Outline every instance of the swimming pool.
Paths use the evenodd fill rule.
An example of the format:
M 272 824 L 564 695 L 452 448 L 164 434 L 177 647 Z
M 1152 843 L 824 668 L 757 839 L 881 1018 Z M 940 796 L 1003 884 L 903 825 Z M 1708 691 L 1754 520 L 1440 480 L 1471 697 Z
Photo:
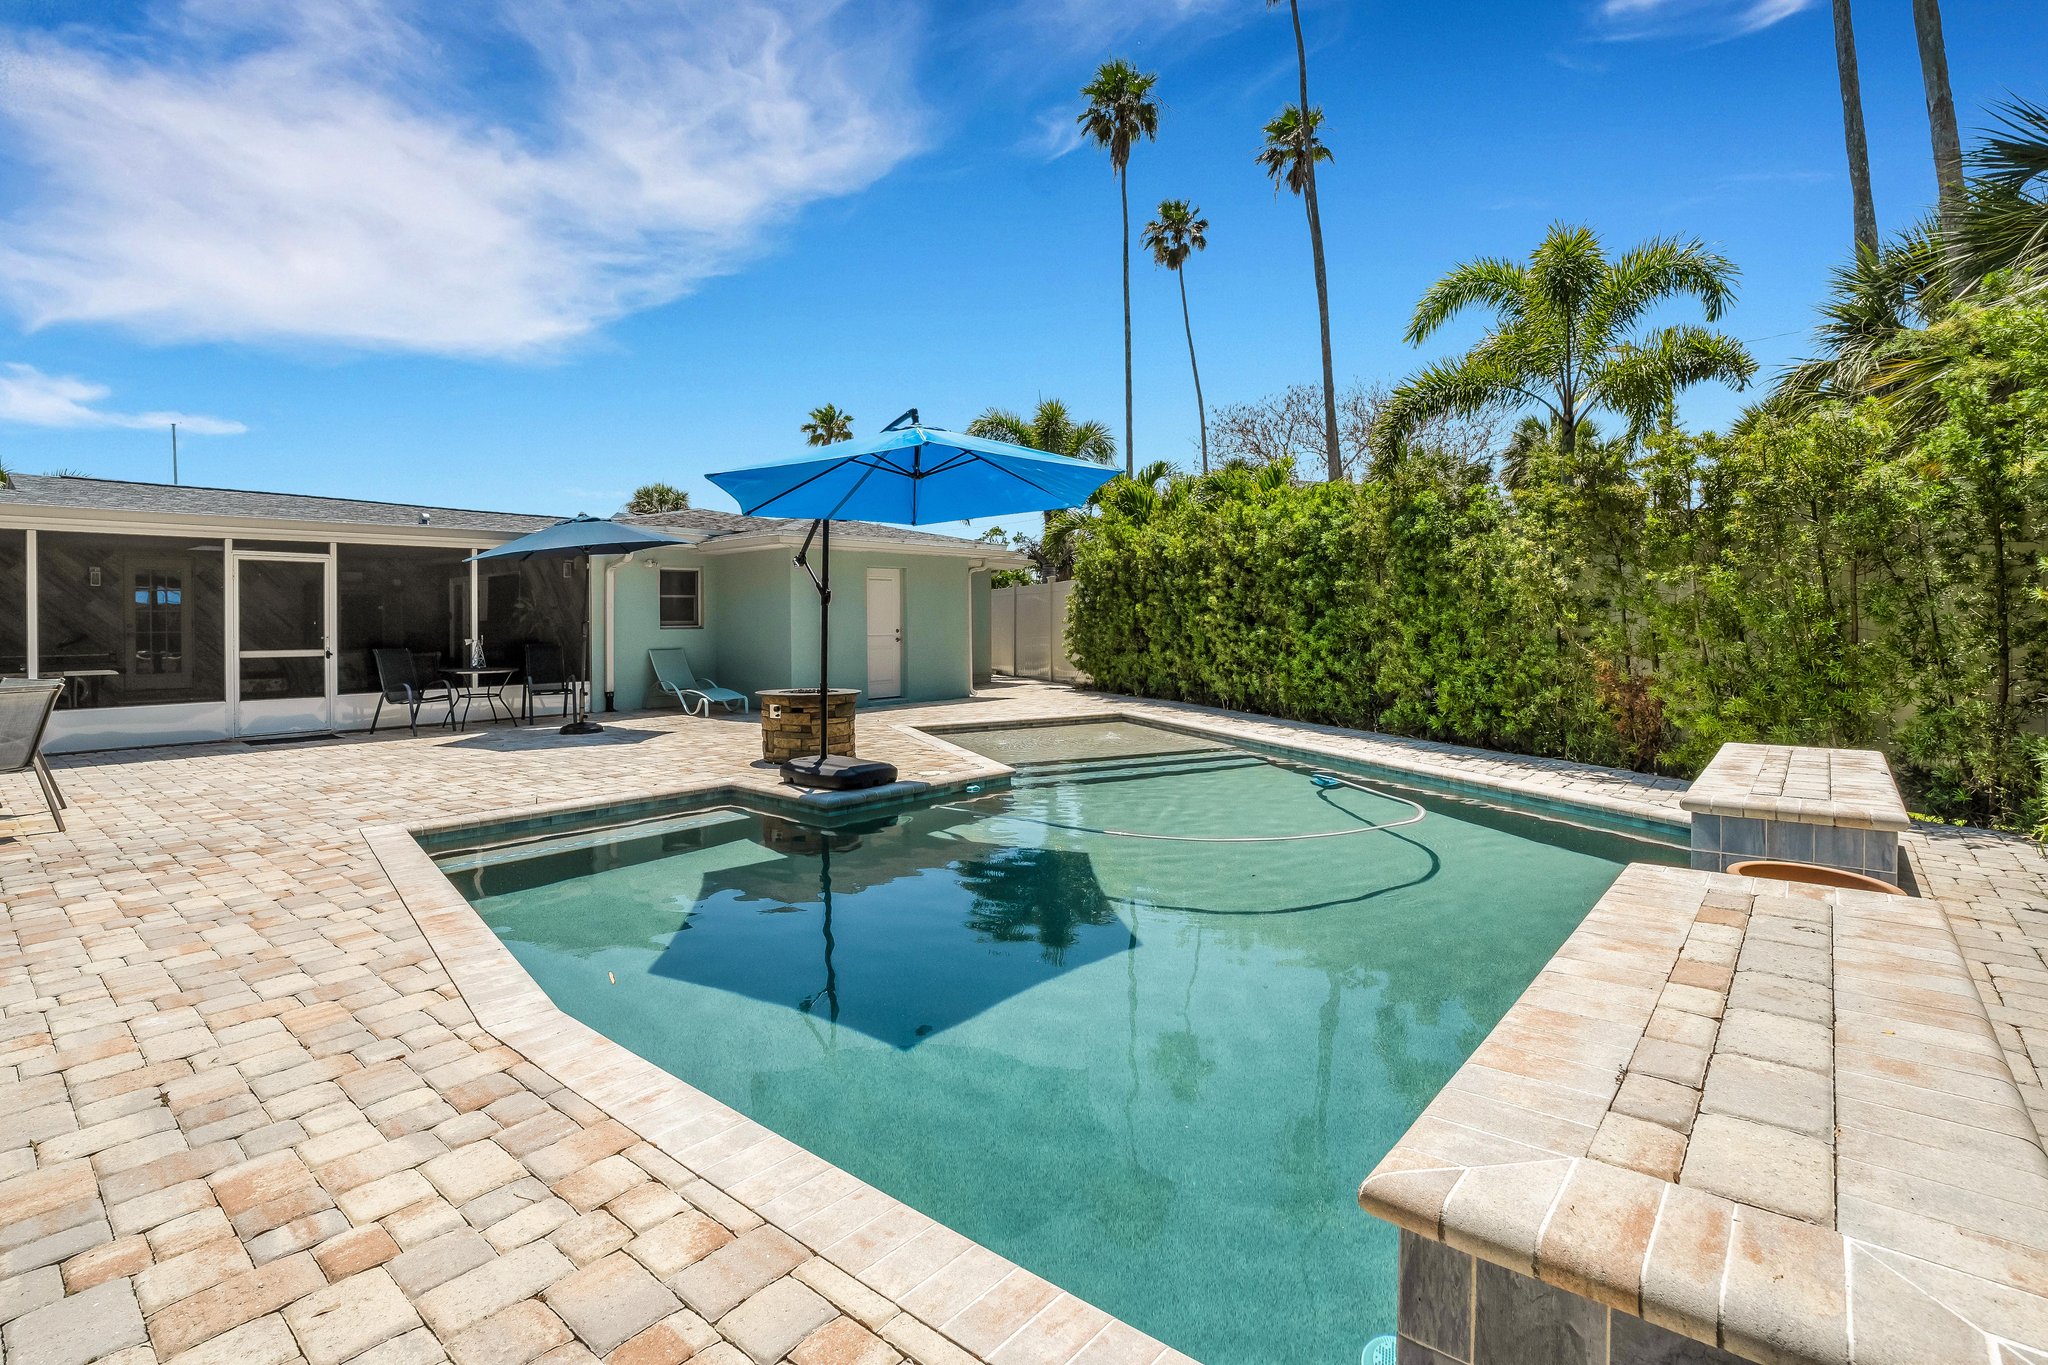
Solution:
M 494 832 L 477 847 L 429 850 L 522 965 L 562 1010 L 811 1151 L 1209 1365 L 1352 1361 L 1394 1322 L 1395 1234 L 1357 1209 L 1354 1190 L 1630 860 L 1683 861 L 1669 843 L 1393 787 L 1359 770 L 1309 766 L 1150 726 L 1101 723 L 946 737 L 1024 766 L 1010 786 L 822 824 L 737 806 L 675 809 L 623 827 Z

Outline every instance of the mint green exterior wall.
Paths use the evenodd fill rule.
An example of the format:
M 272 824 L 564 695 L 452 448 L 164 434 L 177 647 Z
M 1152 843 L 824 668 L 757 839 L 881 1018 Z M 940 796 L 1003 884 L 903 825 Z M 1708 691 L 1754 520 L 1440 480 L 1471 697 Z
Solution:
M 741 555 L 714 556 L 706 558 L 705 615 L 717 637 L 716 665 L 701 665 L 719 683 L 750 695 L 759 689 L 787 686 L 791 667 L 787 633 L 790 608 L 790 579 L 797 574 L 786 552 L 764 551 Z
M 816 590 L 783 549 L 708 556 L 687 550 L 659 551 L 653 558 L 664 567 L 696 567 L 703 573 L 704 627 L 666 631 L 659 626 L 658 573 L 637 563 L 616 571 L 613 703 L 619 711 L 672 705 L 655 685 L 646 651 L 678 645 L 687 650 L 698 676 L 749 694 L 762 688 L 816 685 L 818 626 Z M 833 553 L 832 684 L 867 690 L 866 595 L 868 568 L 898 568 L 903 576 L 903 699 L 934 700 L 966 696 L 970 693 L 971 579 L 978 577 L 982 635 L 986 635 L 986 573 L 976 574 L 968 557 L 837 550 Z M 592 574 L 593 673 L 601 693 L 605 657 L 603 572 L 600 564 Z
M 867 691 L 867 570 L 888 567 L 901 571 L 903 587 L 903 700 L 934 700 L 969 695 L 969 580 L 973 561 L 963 557 L 834 550 L 830 683 Z M 792 685 L 814 685 L 817 677 L 818 635 L 816 594 L 809 581 L 798 574 L 793 585 L 791 621 Z
M 993 571 L 976 570 L 972 578 L 972 608 L 971 627 L 973 634 L 973 652 L 972 675 L 974 684 L 978 687 L 988 684 L 992 678 L 992 606 L 991 599 Z

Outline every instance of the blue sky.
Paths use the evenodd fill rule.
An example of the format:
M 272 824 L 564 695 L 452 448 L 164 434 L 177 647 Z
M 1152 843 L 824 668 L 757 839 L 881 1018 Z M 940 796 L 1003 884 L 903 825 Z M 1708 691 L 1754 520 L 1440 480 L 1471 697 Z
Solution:
M 1102 58 L 1121 54 L 1160 74 L 1161 136 L 1132 159 L 1134 222 L 1165 196 L 1194 198 L 1211 221 L 1211 247 L 1188 267 L 1196 335 L 1211 407 L 1316 377 L 1315 304 L 1299 201 L 1276 197 L 1252 161 L 1262 123 L 1293 95 L 1293 55 L 1285 14 L 1254 0 L 857 0 L 505 0 L 451 8 L 417 0 L 173 0 L 125 5 L 13 0 L 0 25 L 0 461 L 17 470 L 167 478 L 169 415 L 182 414 L 184 481 L 521 510 L 610 513 L 638 482 L 667 478 L 705 506 L 728 506 L 704 472 L 797 453 L 804 411 L 829 400 L 853 412 L 862 435 L 913 404 L 938 425 L 1053 395 L 1121 430 L 1122 381 L 1115 186 L 1103 155 L 1074 141 L 1075 92 Z M 1749 342 L 1768 374 L 1802 352 L 1814 302 L 1849 233 L 1828 7 L 1819 0 L 1469 0 L 1452 6 L 1305 0 L 1312 85 L 1336 159 L 1322 177 L 1338 379 L 1391 380 L 1474 334 L 1464 327 L 1419 352 L 1399 339 L 1418 293 L 1459 259 L 1526 252 L 1553 219 L 1590 223 L 1616 248 L 1653 234 L 1699 236 L 1742 267 L 1741 300 L 1723 326 Z M 1878 212 L 1888 230 L 1922 214 L 1934 188 L 1908 0 L 1860 0 L 1856 13 Z M 1966 138 L 2005 92 L 2048 95 L 2048 7 L 2030 0 L 1949 0 L 1946 41 Z M 1138 455 L 1192 461 L 1196 419 L 1172 277 L 1135 263 Z M 1703 389 L 1684 405 L 1689 422 L 1725 422 L 1740 399 Z

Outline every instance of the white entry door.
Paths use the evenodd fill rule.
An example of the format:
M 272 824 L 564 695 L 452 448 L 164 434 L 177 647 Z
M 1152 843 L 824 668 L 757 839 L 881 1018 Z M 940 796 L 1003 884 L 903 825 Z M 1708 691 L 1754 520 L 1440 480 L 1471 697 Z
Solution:
M 332 730 L 335 682 L 332 624 L 334 588 L 330 556 L 250 553 L 235 554 L 231 628 L 236 645 L 236 734 L 243 736 L 278 735 Z
M 867 695 L 871 701 L 902 696 L 903 649 L 902 610 L 902 581 L 900 569 L 868 569 L 866 580 L 867 632 Z

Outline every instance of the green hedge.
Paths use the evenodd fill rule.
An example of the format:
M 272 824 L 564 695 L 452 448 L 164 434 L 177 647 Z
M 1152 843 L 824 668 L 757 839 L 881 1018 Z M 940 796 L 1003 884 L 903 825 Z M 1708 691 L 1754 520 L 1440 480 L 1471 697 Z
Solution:
M 1910 423 L 1895 405 L 1824 406 L 1795 415 L 1757 415 L 1731 437 L 1668 432 L 1635 449 L 1614 443 L 1538 458 L 1514 488 L 1437 451 L 1408 451 L 1359 484 L 1305 484 L 1236 468 L 1159 489 L 1113 483 L 1080 537 L 1068 644 L 1075 658 L 1104 688 L 1458 743 L 1691 774 L 1726 740 L 1884 746 L 1920 809 L 2002 824 L 2037 818 L 2034 732 L 2048 702 L 2048 586 L 2035 536 L 2048 504 L 2048 309 L 2005 307 L 1962 316 L 1918 338 L 1924 375 Z

